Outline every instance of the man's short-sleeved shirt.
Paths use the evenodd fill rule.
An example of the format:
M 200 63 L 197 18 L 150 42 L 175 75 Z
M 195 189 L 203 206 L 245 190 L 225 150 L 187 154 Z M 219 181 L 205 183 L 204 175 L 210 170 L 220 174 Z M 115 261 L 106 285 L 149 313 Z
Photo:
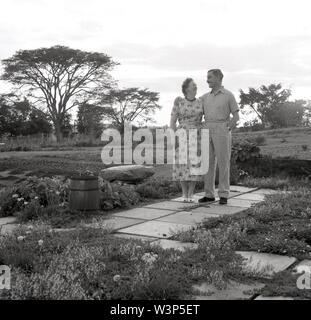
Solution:
M 211 92 L 204 94 L 201 98 L 203 102 L 204 114 L 205 121 L 213 121 L 220 122 L 224 121 L 225 122 L 230 120 L 230 114 L 234 114 L 235 112 L 240 111 L 234 96 L 229 90 L 227 90 L 223 87 L 221 87 L 217 92 L 213 93 Z

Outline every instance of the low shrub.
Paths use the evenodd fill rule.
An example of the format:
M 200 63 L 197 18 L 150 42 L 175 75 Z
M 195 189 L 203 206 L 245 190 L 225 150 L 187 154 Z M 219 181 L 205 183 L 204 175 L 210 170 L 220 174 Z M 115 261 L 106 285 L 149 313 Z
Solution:
M 266 144 L 266 137 L 262 135 L 257 135 L 259 136 L 256 136 L 254 140 L 255 140 L 255 141 L 258 146 L 262 146 Z

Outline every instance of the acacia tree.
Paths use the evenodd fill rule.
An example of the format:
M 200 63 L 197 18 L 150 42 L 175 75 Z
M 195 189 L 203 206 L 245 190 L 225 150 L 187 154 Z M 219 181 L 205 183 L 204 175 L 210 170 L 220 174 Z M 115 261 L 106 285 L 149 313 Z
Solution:
M 248 107 L 253 111 L 254 111 L 262 123 L 265 126 L 271 123 L 273 118 L 275 117 L 275 113 L 278 108 L 285 103 L 288 102 L 288 98 L 289 98 L 292 92 L 288 89 L 282 89 L 282 84 L 272 84 L 268 86 L 263 85 L 258 89 L 250 88 L 248 93 L 243 92 L 243 90 L 240 90 L 240 105 L 242 110 Z
M 104 119 L 110 120 L 114 126 L 116 126 L 123 134 L 124 125 L 126 122 L 142 124 L 149 122 L 154 122 L 153 116 L 157 110 L 161 109 L 161 107 L 158 103 L 159 99 L 159 93 L 151 91 L 148 89 L 141 89 L 134 87 L 133 88 L 119 89 L 113 89 L 109 91 L 109 93 L 103 96 L 101 102 L 104 107 Z
M 69 110 L 83 101 L 89 99 L 97 92 L 105 90 L 112 87 L 113 81 L 108 72 L 117 64 L 110 57 L 103 53 L 81 51 L 62 46 L 54 46 L 49 48 L 42 48 L 34 50 L 22 50 L 17 52 L 10 58 L 2 60 L 4 67 L 4 72 L 1 78 L 12 83 L 22 90 L 27 90 L 28 96 L 36 104 L 44 104 L 54 125 L 58 142 L 62 136 L 62 128 L 65 117 Z

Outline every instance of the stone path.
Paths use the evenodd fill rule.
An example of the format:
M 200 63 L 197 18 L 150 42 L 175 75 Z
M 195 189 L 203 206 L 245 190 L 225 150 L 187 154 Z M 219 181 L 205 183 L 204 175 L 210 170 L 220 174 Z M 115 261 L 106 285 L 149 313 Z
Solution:
M 177 232 L 194 228 L 206 219 L 223 215 L 232 215 L 244 211 L 251 206 L 264 200 L 265 195 L 275 193 L 276 191 L 265 189 L 249 188 L 241 186 L 231 186 L 231 195 L 227 205 L 223 206 L 219 205 L 217 197 L 215 202 L 207 204 L 198 204 L 198 199 L 203 196 L 203 192 L 195 194 L 195 203 L 185 203 L 179 198 L 158 202 L 138 208 L 123 211 L 112 214 L 106 218 L 87 225 L 93 227 L 102 227 L 109 228 L 115 237 L 133 239 L 139 239 L 143 241 L 148 241 L 153 246 L 160 246 L 165 249 L 185 250 L 187 248 L 195 248 L 197 244 L 189 243 L 184 243 L 169 239 Z M 197 291 L 196 299 L 251 299 L 262 300 L 269 299 L 273 300 L 278 299 L 292 299 L 290 298 L 256 296 L 256 292 L 265 285 L 258 280 L 255 282 L 247 285 L 235 282 L 231 282 L 226 290 L 219 290 L 208 284 L 204 283 L 193 288 Z M 254 272 L 264 279 L 273 277 L 274 273 L 279 272 L 292 267 L 296 260 L 295 258 L 283 256 L 253 252 L 238 252 L 245 260 L 245 269 Z M 16 227 L 14 218 L 0 218 L 0 234 L 5 234 L 10 232 Z M 306 260 L 302 262 L 297 266 L 298 270 L 303 267 L 311 265 L 311 261 Z

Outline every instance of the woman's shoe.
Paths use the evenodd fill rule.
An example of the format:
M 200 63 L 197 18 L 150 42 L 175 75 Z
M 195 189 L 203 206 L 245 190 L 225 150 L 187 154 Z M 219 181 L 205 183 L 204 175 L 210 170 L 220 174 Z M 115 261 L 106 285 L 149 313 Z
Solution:
M 183 202 L 188 202 L 188 198 L 183 196 L 182 199 Z
M 188 202 L 193 203 L 194 203 L 194 199 L 193 196 L 191 196 L 188 198 Z

